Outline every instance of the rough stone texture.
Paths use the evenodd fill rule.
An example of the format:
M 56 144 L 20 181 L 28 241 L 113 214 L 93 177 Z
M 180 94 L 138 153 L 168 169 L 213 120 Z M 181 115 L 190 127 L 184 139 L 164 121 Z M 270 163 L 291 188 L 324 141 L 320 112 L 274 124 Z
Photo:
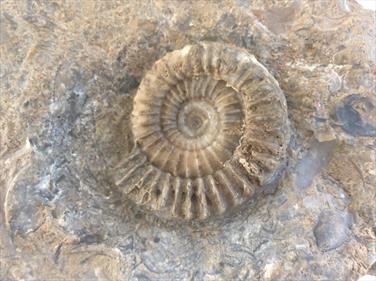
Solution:
M 374 274 L 376 257 L 375 245 L 376 189 L 375 94 L 376 86 L 375 15 L 349 0 L 315 1 L 236 0 L 230 1 L 46 1 L 2 0 L 0 15 L 0 203 L 0 280 L 355 280 L 361 276 Z M 192 224 L 164 221 L 135 207 L 115 189 L 110 170 L 129 153 L 133 145 L 128 114 L 139 83 L 148 69 L 167 52 L 204 40 L 230 44 L 246 49 L 260 61 L 277 80 L 286 97 L 293 135 L 288 150 L 288 166 L 280 180 L 233 216 L 201 224 Z
M 314 229 L 314 233 L 318 247 L 323 251 L 329 251 L 335 249 L 339 247 L 346 241 L 348 229 L 349 224 L 346 218 L 342 214 L 331 211 L 324 211 L 319 217 L 318 222 Z

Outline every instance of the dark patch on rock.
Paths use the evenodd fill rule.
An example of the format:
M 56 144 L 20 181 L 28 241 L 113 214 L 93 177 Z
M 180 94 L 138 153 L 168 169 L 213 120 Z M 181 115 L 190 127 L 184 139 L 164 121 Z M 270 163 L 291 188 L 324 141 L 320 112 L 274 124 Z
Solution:
M 333 250 L 341 246 L 347 239 L 348 235 L 349 221 L 348 217 L 344 214 L 339 213 L 331 210 L 326 210 L 321 213 L 317 223 L 313 230 L 317 245 L 320 249 L 320 250 L 324 252 Z
M 372 275 L 376 275 L 376 262 L 374 262 L 371 266 L 368 272 L 368 274 Z
M 101 242 L 103 239 L 102 235 L 101 234 L 93 233 L 87 233 L 80 237 L 80 243 L 92 244 L 96 244 Z
M 59 244 L 56 248 L 56 250 L 53 256 L 53 261 L 54 259 L 55 264 L 58 264 L 59 259 L 61 252 L 62 244 Z
M 134 280 L 143 281 L 151 281 L 151 279 L 145 275 L 143 274 L 138 274 L 134 277 L 137 278 Z
M 233 30 L 234 29 L 238 26 L 236 18 L 232 14 L 228 13 L 224 13 L 226 14 L 223 14 L 218 22 L 218 25 L 223 27 L 228 28 Z
M 315 142 L 307 153 L 299 162 L 296 167 L 296 179 L 295 177 L 296 184 L 297 189 L 305 189 L 311 185 L 316 175 L 328 164 L 331 157 L 334 149 L 336 145 L 336 141 L 330 141 L 326 142 Z
M 121 77 L 117 82 L 118 82 L 118 93 L 121 94 L 128 94 L 130 90 L 134 89 L 134 88 L 138 87 L 139 83 L 139 81 L 134 77 L 133 76 L 126 73 L 126 74 Z
M 41 218 L 40 214 L 35 206 L 31 204 L 28 204 L 24 202 L 21 206 L 14 210 L 12 210 L 12 216 L 10 222 L 10 226 L 13 234 L 24 235 L 28 233 L 33 232 L 38 228 Z
M 376 114 L 376 110 L 374 102 L 370 98 L 356 94 L 345 97 L 341 101 L 336 107 L 334 111 L 334 119 L 339 123 L 338 125 L 348 134 L 355 136 L 376 136 L 376 127 L 375 120 L 372 120 Z

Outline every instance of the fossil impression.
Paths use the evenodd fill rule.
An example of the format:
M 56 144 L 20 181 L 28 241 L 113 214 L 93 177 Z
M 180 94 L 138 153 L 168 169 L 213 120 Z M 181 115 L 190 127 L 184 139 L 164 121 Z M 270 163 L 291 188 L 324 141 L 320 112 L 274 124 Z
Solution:
M 223 213 L 241 204 L 251 197 L 260 187 L 273 180 L 283 166 L 289 134 L 286 100 L 275 79 L 255 58 L 244 50 L 216 43 L 199 43 L 167 54 L 155 64 L 145 76 L 134 99 L 134 105 L 131 119 L 135 146 L 131 154 L 116 169 L 116 183 L 133 201 L 147 209 L 155 211 L 161 216 L 200 220 Z

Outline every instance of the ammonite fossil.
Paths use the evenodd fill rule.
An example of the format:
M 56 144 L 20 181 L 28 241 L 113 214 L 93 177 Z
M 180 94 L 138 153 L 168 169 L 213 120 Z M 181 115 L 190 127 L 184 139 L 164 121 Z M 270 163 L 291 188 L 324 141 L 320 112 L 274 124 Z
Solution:
M 216 43 L 200 43 L 169 53 L 159 60 L 145 76 L 134 99 L 134 105 L 131 120 L 135 147 L 132 153 L 116 169 L 116 185 L 126 192 L 130 199 L 147 209 L 157 212 L 160 216 L 202 220 L 225 212 L 243 203 L 253 195 L 255 191 L 273 179 L 280 170 L 284 162 L 289 132 L 286 102 L 284 96 L 275 79 L 255 58 L 244 50 Z

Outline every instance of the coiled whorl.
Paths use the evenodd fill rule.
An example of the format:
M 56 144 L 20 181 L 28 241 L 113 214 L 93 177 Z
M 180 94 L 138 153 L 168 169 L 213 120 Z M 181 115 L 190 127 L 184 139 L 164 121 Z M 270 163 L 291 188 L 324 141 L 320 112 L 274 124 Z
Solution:
M 135 145 L 134 151 L 120 166 L 116 178 L 116 184 L 122 188 L 132 200 L 150 210 L 156 211 L 162 216 L 189 219 L 205 219 L 211 216 L 220 214 L 239 205 L 254 194 L 255 190 L 274 178 L 284 162 L 289 135 L 287 108 L 285 98 L 275 79 L 255 58 L 244 50 L 216 43 L 199 43 L 167 54 L 155 64 L 142 81 L 135 97 L 132 115 L 132 126 Z

